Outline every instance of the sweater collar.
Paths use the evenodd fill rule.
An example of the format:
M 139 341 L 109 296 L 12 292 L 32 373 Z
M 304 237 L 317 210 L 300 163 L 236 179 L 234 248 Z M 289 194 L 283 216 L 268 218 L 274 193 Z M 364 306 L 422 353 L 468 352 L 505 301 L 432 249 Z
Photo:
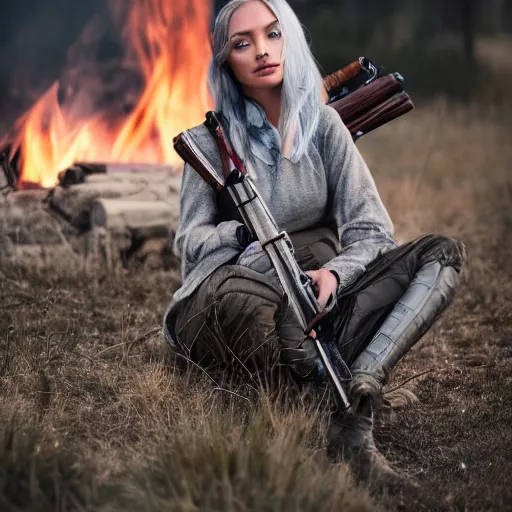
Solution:
M 272 166 L 276 165 L 278 159 L 281 154 L 281 138 L 279 132 L 268 120 L 263 108 L 257 103 L 251 99 L 245 98 L 245 109 L 248 132 L 250 138 L 251 150 L 254 156 L 261 161 Z

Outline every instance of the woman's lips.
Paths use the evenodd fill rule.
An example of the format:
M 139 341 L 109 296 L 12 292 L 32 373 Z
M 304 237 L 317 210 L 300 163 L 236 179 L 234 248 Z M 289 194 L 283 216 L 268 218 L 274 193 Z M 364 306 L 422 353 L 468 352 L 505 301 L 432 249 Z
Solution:
M 255 73 L 264 75 L 265 74 L 270 74 L 280 65 L 278 64 L 270 64 L 272 65 L 268 65 L 255 71 Z

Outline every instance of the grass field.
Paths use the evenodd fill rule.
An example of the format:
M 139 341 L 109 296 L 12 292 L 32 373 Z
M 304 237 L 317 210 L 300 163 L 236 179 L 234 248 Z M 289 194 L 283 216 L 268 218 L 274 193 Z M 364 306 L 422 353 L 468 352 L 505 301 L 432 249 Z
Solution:
M 429 230 L 455 236 L 466 244 L 469 260 L 453 306 L 401 363 L 389 387 L 425 371 L 405 385 L 419 396 L 419 402 L 379 415 L 376 435 L 380 448 L 393 464 L 416 479 L 420 487 L 376 494 L 355 485 L 346 466 L 329 463 L 325 453 L 326 408 L 306 398 L 290 403 L 260 394 L 258 398 L 243 388 L 223 389 L 197 368 L 183 369 L 167 352 L 159 329 L 163 312 L 179 282 L 178 270 L 116 269 L 113 273 L 70 254 L 66 261 L 49 261 L 43 257 L 37 265 L 17 259 L 0 262 L 0 510 L 282 511 L 457 510 L 508 510 L 512 505 L 508 466 L 512 457 L 512 212 L 512 130 L 500 122 L 500 111 L 483 113 L 478 107 L 453 107 L 440 100 L 426 105 L 361 140 L 358 144 L 374 174 L 380 193 L 395 223 L 398 238 L 401 243 Z

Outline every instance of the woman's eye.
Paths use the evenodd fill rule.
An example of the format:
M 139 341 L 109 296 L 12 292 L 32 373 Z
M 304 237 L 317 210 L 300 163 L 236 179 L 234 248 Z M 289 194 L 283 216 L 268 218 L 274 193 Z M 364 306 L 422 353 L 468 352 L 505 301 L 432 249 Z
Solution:
M 233 49 L 239 49 L 244 48 L 249 44 L 245 41 L 239 41 L 233 45 Z
M 279 38 L 281 36 L 281 32 L 274 30 L 269 33 L 269 37 L 274 38 Z

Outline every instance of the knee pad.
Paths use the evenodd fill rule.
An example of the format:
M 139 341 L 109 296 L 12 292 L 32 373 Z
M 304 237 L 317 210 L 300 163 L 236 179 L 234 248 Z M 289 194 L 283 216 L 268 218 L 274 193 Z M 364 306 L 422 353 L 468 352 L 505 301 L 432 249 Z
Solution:
M 442 235 L 433 235 L 431 241 L 430 245 L 420 257 L 419 266 L 421 267 L 428 263 L 435 261 L 439 262 L 443 266 L 452 266 L 459 274 L 466 260 L 466 251 L 463 243 L 453 238 Z

